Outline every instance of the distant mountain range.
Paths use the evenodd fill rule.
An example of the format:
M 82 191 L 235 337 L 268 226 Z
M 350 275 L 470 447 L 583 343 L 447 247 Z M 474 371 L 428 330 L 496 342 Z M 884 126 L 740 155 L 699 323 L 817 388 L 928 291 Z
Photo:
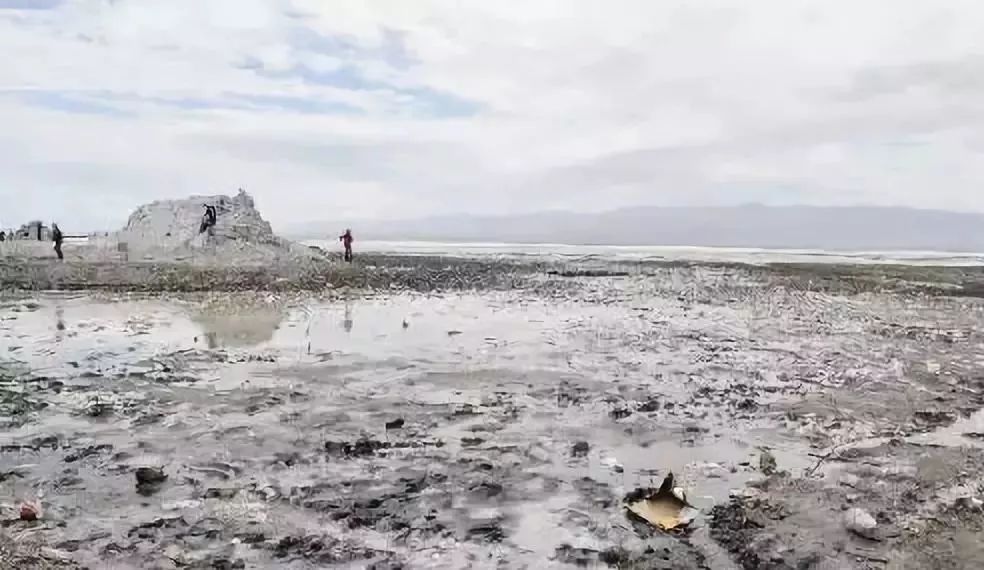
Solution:
M 350 226 L 358 240 L 531 243 L 555 243 L 577 245 L 721 246 L 726 247 L 846 250 L 927 250 L 965 252 L 984 252 L 984 214 L 878 207 L 771 207 L 751 205 L 731 207 L 643 207 L 590 214 L 563 212 L 544 212 L 513 216 L 483 216 L 461 215 L 428 217 L 414 220 L 344 220 L 304 224 L 288 232 L 293 238 L 333 238 Z

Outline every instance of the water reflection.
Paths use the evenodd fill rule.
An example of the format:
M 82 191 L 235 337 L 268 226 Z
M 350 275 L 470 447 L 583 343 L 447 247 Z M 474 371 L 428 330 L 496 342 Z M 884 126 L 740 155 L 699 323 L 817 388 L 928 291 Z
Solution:
M 56 300 L 55 311 L 56 324 L 55 329 L 55 343 L 61 343 L 64 339 L 66 327 L 64 321 L 64 308 L 62 302 Z
M 271 306 L 251 306 L 249 307 L 223 307 L 216 309 L 204 308 L 191 315 L 191 320 L 200 327 L 208 349 L 227 347 L 249 347 L 271 341 L 284 318 L 283 311 Z
M 344 306 L 344 312 L 343 327 L 346 332 L 349 333 L 352 331 L 353 326 L 352 307 L 352 303 L 350 300 L 346 300 Z

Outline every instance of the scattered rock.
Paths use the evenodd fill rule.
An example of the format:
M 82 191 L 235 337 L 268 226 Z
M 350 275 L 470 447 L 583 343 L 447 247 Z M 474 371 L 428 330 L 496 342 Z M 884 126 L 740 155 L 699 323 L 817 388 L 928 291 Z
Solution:
M 953 508 L 957 510 L 962 510 L 981 511 L 984 507 L 984 501 L 975 497 L 959 497 L 954 501 Z
M 136 480 L 138 485 L 158 484 L 164 482 L 168 477 L 161 468 L 153 467 L 141 467 L 136 470 L 135 474 Z
M 142 467 L 137 469 L 135 473 L 136 481 L 136 488 L 138 492 L 143 495 L 150 495 L 159 490 L 162 484 L 166 481 L 168 477 L 161 468 L 153 467 Z
M 575 547 L 565 543 L 556 548 L 554 556 L 555 560 L 563 564 L 586 567 L 598 562 L 600 553 L 596 550 L 585 548 Z
M 873 540 L 877 539 L 877 520 L 866 511 L 860 508 L 852 508 L 844 513 L 844 525 L 847 530 L 857 535 L 867 539 Z
M 21 504 L 19 511 L 19 517 L 21 521 L 32 522 L 38 520 L 41 516 L 41 510 L 40 505 L 36 502 L 26 502 Z
M 580 441 L 575 443 L 572 447 L 571 452 L 572 457 L 586 457 L 590 450 L 590 444 L 586 441 Z
M 723 465 L 711 462 L 701 464 L 700 470 L 705 477 L 712 479 L 722 479 L 727 477 L 732 471 Z
M 484 521 L 478 521 L 469 528 L 467 533 L 468 539 L 475 542 L 494 543 L 501 543 L 506 536 L 500 520 L 496 519 L 491 519 Z
M 617 421 L 623 419 L 632 415 L 632 411 L 626 408 L 615 408 L 609 412 L 609 415 L 612 419 Z
M 65 463 L 72 463 L 102 453 L 108 453 L 114 450 L 112 444 L 100 444 L 98 445 L 90 446 L 80 449 L 74 450 L 66 455 L 64 459 Z
M 231 499 L 237 496 L 239 489 L 233 488 L 208 488 L 205 493 L 205 499 Z
M 403 428 L 405 424 L 405 419 L 399 418 L 394 420 L 386 422 L 385 427 L 386 430 L 394 430 Z
M 770 476 L 778 472 L 777 461 L 773 454 L 764 448 L 761 452 L 759 460 L 759 468 L 762 473 L 767 476 Z
M 612 457 L 605 457 L 601 459 L 601 464 L 617 473 L 621 473 L 624 472 L 624 467 L 616 458 Z

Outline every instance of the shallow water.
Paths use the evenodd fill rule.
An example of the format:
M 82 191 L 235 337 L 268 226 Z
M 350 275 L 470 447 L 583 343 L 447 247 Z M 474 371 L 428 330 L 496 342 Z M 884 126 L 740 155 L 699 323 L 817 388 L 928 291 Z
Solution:
M 438 255 L 482 258 L 499 257 L 561 261 L 585 261 L 593 259 L 608 261 L 689 261 L 757 264 L 776 263 L 891 264 L 946 266 L 984 266 L 984 254 L 940 251 L 835 251 L 800 249 L 773 249 L 683 246 L 596 246 L 548 244 L 461 243 L 366 241 L 358 244 L 358 251 L 404 255 Z M 304 242 L 332 252 L 340 247 L 336 241 L 309 240 Z
M 46 510 L 41 526 L 28 529 L 93 567 L 144 568 L 240 560 L 248 567 L 363 567 L 373 560 L 400 559 L 412 567 L 563 567 L 562 545 L 599 550 L 638 539 L 626 519 L 620 500 L 631 488 L 656 485 L 672 470 L 692 503 L 705 513 L 758 475 L 760 446 L 771 448 L 781 468 L 801 473 L 815 463 L 809 440 L 818 431 L 832 437 L 842 429 L 822 417 L 831 389 L 863 381 L 908 389 L 883 371 L 903 357 L 923 364 L 929 340 L 888 338 L 869 321 L 874 312 L 908 323 L 929 322 L 952 309 L 876 298 L 851 300 L 804 296 L 792 304 L 784 292 L 706 304 L 647 291 L 611 296 L 613 281 L 603 281 L 598 298 L 543 299 L 516 293 L 354 296 L 336 301 L 260 295 L 156 298 L 53 295 L 7 300 L 0 311 L 0 354 L 29 374 L 3 388 L 48 406 L 13 416 L 0 434 L 0 473 L 16 471 L 0 488 L 0 501 L 10 508 L 18 501 L 39 496 Z M 870 393 L 839 395 L 838 406 L 855 409 L 868 436 L 896 420 L 870 418 Z M 160 465 L 169 478 L 161 488 L 143 496 L 135 489 L 134 469 Z M 658 534 L 649 539 L 687 560 L 694 558 L 688 544 Z M 711 546 L 699 531 L 690 541 L 710 556 Z M 783 418 L 795 409 L 812 432 Z M 955 324 L 977 323 L 979 314 L 963 311 Z M 944 373 L 960 363 L 936 354 Z M 576 442 L 587 442 L 587 452 L 572 453 Z
M 232 509 L 244 522 L 223 521 L 222 541 L 200 545 L 160 530 L 145 539 L 193 557 L 221 551 L 239 527 L 260 528 L 272 540 L 286 532 L 301 535 L 333 531 L 399 554 L 414 565 L 459 566 L 494 557 L 518 566 L 548 564 L 560 543 L 596 543 L 591 527 L 625 524 L 619 501 L 627 488 L 658 483 L 669 469 L 677 473 L 695 505 L 708 508 L 753 476 L 759 445 L 779 446 L 780 459 L 796 466 L 802 445 L 751 419 L 696 419 L 685 409 L 692 386 L 676 384 L 694 369 L 687 352 L 667 346 L 642 352 L 623 338 L 643 339 L 655 326 L 633 309 L 573 302 L 559 303 L 502 295 L 359 297 L 339 302 L 283 302 L 278 299 L 98 299 L 86 296 L 50 295 L 9 304 L 0 323 L 0 354 L 62 386 L 41 395 L 50 406 L 33 414 L 31 421 L 0 434 L 7 451 L 0 456 L 0 472 L 20 468 L 26 476 L 3 488 L 3 502 L 10 504 L 37 493 L 47 508 L 46 520 L 69 522 L 67 530 L 49 531 L 64 540 L 84 540 L 80 558 L 91 562 L 113 550 L 121 567 L 142 567 L 153 555 L 129 544 L 136 524 L 179 513 L 197 524 Z M 441 530 L 422 531 L 414 547 L 396 545 L 387 524 L 398 526 L 425 514 L 432 499 L 410 498 L 405 515 L 349 528 L 332 522 L 318 501 L 338 500 L 342 481 L 355 482 L 360 494 L 399 493 L 390 487 L 402 476 L 440 472 L 438 487 L 451 494 L 435 500 Z M 355 441 L 362 437 L 414 446 L 346 460 L 325 457 L 324 441 Z M 132 470 L 143 465 L 161 465 L 170 478 L 158 493 L 144 498 L 134 490 Z M 481 521 L 494 521 L 506 538 L 492 542 L 474 538 Z M 267 553 L 237 545 L 233 555 L 256 564 L 271 563 Z M 685 326 L 713 335 L 715 315 L 690 319 Z M 16 449 L 44 435 L 57 437 L 57 448 Z M 237 500 L 208 499 L 209 488 L 237 488 Z M 583 457 L 571 457 L 571 445 L 587 440 L 591 450 Z M 648 400 L 660 401 L 661 407 L 641 414 L 632 408 Z M 405 427 L 387 431 L 385 423 L 402 418 Z M 665 320 L 679 308 L 657 307 Z M 593 522 L 569 523 L 572 512 Z

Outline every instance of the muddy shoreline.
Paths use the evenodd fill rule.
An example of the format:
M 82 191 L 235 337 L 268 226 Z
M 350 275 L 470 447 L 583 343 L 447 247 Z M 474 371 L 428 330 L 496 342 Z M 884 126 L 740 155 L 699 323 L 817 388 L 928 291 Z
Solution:
M 353 266 L 321 265 L 226 269 L 156 264 L 64 264 L 32 261 L 4 264 L 0 277 L 0 439 L 0 568 L 622 568 L 692 569 L 977 568 L 982 558 L 984 442 L 984 303 L 978 297 L 981 269 L 886 266 L 751 266 L 685 263 L 556 263 L 428 257 L 366 256 Z M 670 470 L 700 514 L 687 529 L 665 533 L 627 517 L 623 499 L 638 488 L 656 486 Z M 42 512 L 36 521 L 20 520 L 19 507 L 35 501 Z
M 944 267 L 877 264 L 861 265 L 784 263 L 758 265 L 724 262 L 657 261 L 611 261 L 595 258 L 577 261 L 527 260 L 513 257 L 477 258 L 419 255 L 368 254 L 359 256 L 354 264 L 339 263 L 328 258 L 231 266 L 218 263 L 86 261 L 66 262 L 33 258 L 6 258 L 0 266 L 0 291 L 73 291 L 158 292 L 321 291 L 327 288 L 429 292 L 453 290 L 498 290 L 525 289 L 546 281 L 558 283 L 587 278 L 650 277 L 656 279 L 710 277 L 720 283 L 722 276 L 754 286 L 778 287 L 848 295 L 879 292 L 952 297 L 984 297 L 984 267 Z

